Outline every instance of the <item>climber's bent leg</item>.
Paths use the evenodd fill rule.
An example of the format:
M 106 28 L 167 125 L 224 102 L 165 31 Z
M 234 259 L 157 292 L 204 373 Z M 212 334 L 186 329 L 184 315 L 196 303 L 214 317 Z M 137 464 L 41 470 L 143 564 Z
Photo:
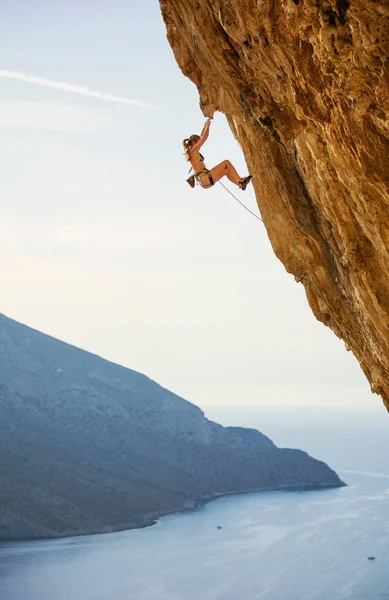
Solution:
M 233 183 L 238 186 L 242 179 L 239 175 L 234 167 L 229 160 L 225 160 L 214 167 L 209 171 L 215 183 L 221 179 L 225 176 Z

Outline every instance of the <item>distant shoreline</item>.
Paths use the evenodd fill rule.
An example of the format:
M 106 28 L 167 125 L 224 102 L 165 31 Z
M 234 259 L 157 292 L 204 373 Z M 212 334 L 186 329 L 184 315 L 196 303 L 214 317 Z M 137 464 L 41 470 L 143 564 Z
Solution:
M 302 493 L 307 492 L 322 491 L 347 487 L 347 484 L 342 481 L 340 485 L 304 486 L 289 486 L 265 487 L 225 492 L 218 492 L 197 498 L 186 500 L 183 506 L 141 517 L 137 521 L 118 528 L 107 528 L 100 531 L 74 532 L 46 536 L 27 538 L 4 538 L 0 539 L 0 548 L 5 547 L 9 544 L 28 543 L 34 542 L 55 540 L 117 533 L 151 527 L 156 525 L 161 518 L 173 515 L 180 514 L 196 510 L 219 498 L 237 495 L 244 495 L 252 493 L 269 492 L 287 492 Z
M 179 514 L 192 511 L 204 506 L 214 500 L 224 497 L 238 495 L 244 495 L 252 493 L 271 492 L 290 492 L 299 493 L 319 491 L 323 491 L 333 489 L 337 489 L 348 486 L 341 480 L 341 485 L 311 486 L 302 486 L 298 487 L 294 486 L 264 487 L 259 488 L 225 492 L 216 492 L 212 494 L 186 501 L 194 505 L 190 506 L 184 507 L 151 517 L 149 521 L 139 525 L 131 527 L 127 529 L 119 530 L 122 531 L 150 527 L 157 524 L 160 519 L 170 515 Z

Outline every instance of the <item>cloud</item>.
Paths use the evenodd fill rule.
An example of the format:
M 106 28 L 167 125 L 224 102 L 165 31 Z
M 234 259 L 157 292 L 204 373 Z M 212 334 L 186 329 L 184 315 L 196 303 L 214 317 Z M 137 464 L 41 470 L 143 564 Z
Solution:
M 0 127 L 18 127 L 48 130 L 49 131 L 95 131 L 111 125 L 110 117 L 102 116 L 96 111 L 75 106 L 71 106 L 47 103 L 20 103 L 0 103 Z
M 82 85 L 77 85 L 59 81 L 47 79 L 42 77 L 28 74 L 0 69 L 0 78 L 12 79 L 43 86 L 80 95 L 86 96 L 108 101 L 144 108 L 157 109 L 155 105 L 150 104 L 137 99 L 131 99 L 101 92 L 92 90 L 86 86 Z

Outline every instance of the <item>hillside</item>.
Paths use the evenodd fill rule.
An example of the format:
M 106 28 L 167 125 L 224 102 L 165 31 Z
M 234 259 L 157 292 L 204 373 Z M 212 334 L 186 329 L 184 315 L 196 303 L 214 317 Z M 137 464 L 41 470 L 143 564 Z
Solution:
M 199 408 L 170 392 L 141 374 L 64 343 L 0 315 L 0 539 L 47 537 L 125 529 L 150 523 L 159 515 L 195 506 L 196 502 L 231 492 L 265 489 L 316 489 L 343 485 L 336 474 L 323 463 L 313 459 L 300 450 L 278 449 L 266 436 L 255 430 L 236 427 L 223 427 L 207 419 Z

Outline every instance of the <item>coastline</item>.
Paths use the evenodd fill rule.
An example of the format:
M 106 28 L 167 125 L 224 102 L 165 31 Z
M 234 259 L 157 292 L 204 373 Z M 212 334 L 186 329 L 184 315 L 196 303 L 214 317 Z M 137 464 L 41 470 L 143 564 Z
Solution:
M 122 527 L 107 528 L 97 531 L 88 531 L 76 532 L 72 531 L 50 535 L 25 538 L 0 538 L 0 548 L 9 545 L 53 540 L 66 539 L 117 533 L 139 529 L 142 529 L 155 526 L 161 518 L 168 516 L 194 511 L 203 507 L 214 500 L 224 497 L 238 495 L 243 495 L 252 493 L 271 492 L 291 492 L 300 493 L 318 491 L 322 491 L 347 487 L 347 484 L 340 480 L 341 485 L 299 486 L 290 486 L 286 485 L 282 486 L 264 487 L 241 490 L 235 490 L 227 492 L 217 492 L 191 499 L 187 499 L 182 506 L 175 507 L 154 513 L 145 515 L 133 522 L 130 522 Z

